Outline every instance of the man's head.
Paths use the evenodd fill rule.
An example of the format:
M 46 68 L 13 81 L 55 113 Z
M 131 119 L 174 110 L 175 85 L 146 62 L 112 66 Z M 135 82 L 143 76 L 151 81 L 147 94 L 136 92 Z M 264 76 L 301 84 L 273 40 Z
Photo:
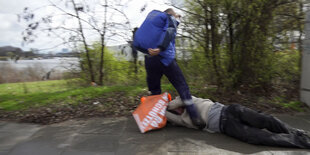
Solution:
M 164 12 L 173 16 L 176 18 L 180 18 L 181 16 L 175 12 L 172 8 L 169 8 L 164 11 Z

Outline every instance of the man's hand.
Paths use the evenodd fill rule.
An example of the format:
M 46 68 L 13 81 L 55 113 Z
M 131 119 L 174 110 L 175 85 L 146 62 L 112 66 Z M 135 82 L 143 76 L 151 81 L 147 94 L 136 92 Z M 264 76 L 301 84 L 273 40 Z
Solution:
M 155 56 L 159 54 L 160 53 L 160 49 L 158 48 L 155 49 L 149 48 L 148 51 L 151 56 Z

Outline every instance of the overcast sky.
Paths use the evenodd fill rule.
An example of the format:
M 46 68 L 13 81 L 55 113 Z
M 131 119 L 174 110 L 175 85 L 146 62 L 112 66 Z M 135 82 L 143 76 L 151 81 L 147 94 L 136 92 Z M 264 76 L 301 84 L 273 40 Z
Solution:
M 1 20 L 0 29 L 0 46 L 8 46 L 8 45 L 22 48 L 24 50 L 28 50 L 32 48 L 42 49 L 52 47 L 58 44 L 62 41 L 61 40 L 54 38 L 49 37 L 43 34 L 39 35 L 35 42 L 30 44 L 22 45 L 22 37 L 21 33 L 26 28 L 26 24 L 22 22 L 18 22 L 17 15 L 21 13 L 25 7 L 29 7 L 29 8 L 33 9 L 49 4 L 48 0 L 0 0 L 0 22 Z M 130 0 L 127 6 L 124 10 L 129 18 L 132 27 L 136 27 L 140 26 L 146 16 L 151 10 L 156 9 L 162 11 L 171 6 L 165 5 L 165 2 L 170 0 Z M 40 9 L 35 12 L 41 16 L 43 16 L 51 13 L 56 14 L 55 10 L 46 8 Z M 122 42 L 109 41 L 108 45 L 120 44 Z M 147 5 L 145 11 L 141 13 L 140 9 L 145 5 Z M 61 46 L 54 49 L 59 51 L 64 46 Z M 58 4 L 59 0 L 50 0 Z M 57 23 L 61 21 L 53 21 Z M 52 49 L 48 51 L 53 51 Z M 178 2 L 180 1 L 174 0 Z M 91 1 L 93 0 L 86 0 Z

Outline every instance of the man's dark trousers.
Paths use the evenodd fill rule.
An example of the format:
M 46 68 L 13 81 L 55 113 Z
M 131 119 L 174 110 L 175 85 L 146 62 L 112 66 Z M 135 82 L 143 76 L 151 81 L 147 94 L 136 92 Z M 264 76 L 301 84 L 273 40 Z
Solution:
M 183 74 L 181 70 L 175 60 L 174 60 L 167 66 L 163 65 L 160 60 L 160 56 L 159 55 L 157 56 L 145 56 L 145 66 L 147 74 L 147 82 L 149 90 L 152 94 L 153 95 L 161 94 L 161 78 L 164 74 L 165 75 L 175 88 L 178 92 L 182 100 L 188 100 L 192 99 L 189 89 Z
M 283 122 L 276 118 L 267 114 L 259 113 L 253 110 L 240 105 L 235 104 L 224 107 L 222 111 L 221 118 L 221 132 L 225 134 L 241 140 L 248 143 L 252 144 L 274 146 L 291 147 L 306 148 L 310 149 L 310 139 L 308 136 L 301 134 L 294 134 L 292 128 Z

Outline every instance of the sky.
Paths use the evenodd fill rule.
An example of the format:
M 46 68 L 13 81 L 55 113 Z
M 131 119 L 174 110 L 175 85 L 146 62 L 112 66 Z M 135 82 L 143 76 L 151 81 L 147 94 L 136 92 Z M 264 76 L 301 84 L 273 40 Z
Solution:
M 36 38 L 35 42 L 28 44 L 23 44 L 22 37 L 22 31 L 26 28 L 27 24 L 26 22 L 18 22 L 17 15 L 23 12 L 23 8 L 27 7 L 31 9 L 34 9 L 51 4 L 48 0 L 0 0 L 0 22 L 1 20 L 0 29 L 0 46 L 13 46 L 22 48 L 24 50 L 30 50 L 31 48 L 40 49 L 48 49 L 41 52 L 59 51 L 63 48 L 68 48 L 64 46 L 55 46 L 60 44 L 63 41 L 58 38 L 49 36 L 45 33 L 39 33 L 37 38 Z M 127 3 L 126 7 L 122 8 L 128 17 L 132 28 L 135 27 L 139 27 L 149 12 L 154 9 L 163 11 L 171 6 L 166 4 L 172 0 L 120 0 Z M 50 14 L 56 15 L 62 13 L 60 11 L 54 8 L 50 7 L 45 7 L 36 10 L 36 18 L 43 17 Z M 53 25 L 62 25 L 69 26 L 76 25 L 75 21 L 71 20 L 67 20 L 63 17 L 59 16 L 60 17 L 53 18 Z M 86 32 L 86 34 L 89 39 L 89 43 L 99 39 L 95 37 L 94 33 L 90 31 Z M 109 40 L 107 43 L 108 46 L 126 43 L 124 41 L 120 41 L 117 38 L 118 41 L 113 40 Z M 108 20 L 114 21 L 125 20 L 123 17 L 108 15 L 111 17 Z M 53 3 L 57 4 L 61 4 L 60 1 L 66 1 L 64 0 L 49 0 Z M 97 2 L 101 0 L 87 0 L 87 2 L 94 2 L 93 4 L 98 4 Z M 172 2 L 180 4 L 180 0 L 173 0 Z M 144 12 L 139 11 L 146 5 L 146 8 Z M 94 5 L 90 7 L 96 8 L 98 5 Z M 98 12 L 102 12 L 104 10 L 97 9 Z M 63 4 L 63 8 L 66 9 L 66 8 Z M 49 49 L 49 48 L 55 47 L 53 49 Z M 68 35 L 66 34 L 60 34 L 63 35 Z

